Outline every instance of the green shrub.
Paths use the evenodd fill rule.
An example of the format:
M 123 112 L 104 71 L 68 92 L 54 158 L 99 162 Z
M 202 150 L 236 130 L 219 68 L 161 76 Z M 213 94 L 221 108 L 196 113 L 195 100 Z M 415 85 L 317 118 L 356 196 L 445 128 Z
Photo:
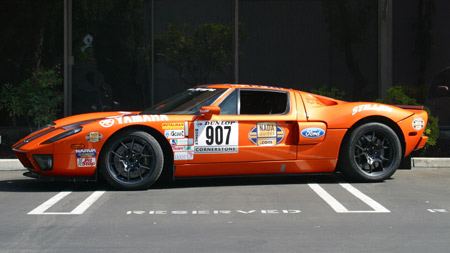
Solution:
M 62 83 L 62 79 L 56 68 L 48 70 L 39 69 L 33 73 L 31 78 L 25 80 L 18 85 L 14 86 L 10 84 L 4 84 L 0 93 L 0 109 L 5 109 L 13 119 L 14 122 L 15 117 L 24 117 L 30 125 L 31 129 L 31 122 L 38 128 L 57 119 L 57 115 L 62 101 L 61 93 Z
M 14 117 L 18 116 L 19 117 L 23 115 L 25 110 L 26 110 L 26 106 L 23 94 L 19 94 L 17 87 L 16 87 L 11 84 L 7 83 L 8 84 L 4 84 L 0 92 L 0 109 L 4 109 L 8 112 L 10 117 Z
M 399 105 L 420 105 L 415 98 L 413 98 L 405 94 L 403 86 L 395 86 L 387 90 L 387 96 L 383 99 L 377 99 L 376 102 L 388 104 Z M 429 119 L 425 130 L 424 134 L 429 137 L 428 142 L 427 140 L 427 145 L 433 146 L 436 144 L 439 134 L 438 117 L 432 116 L 429 108 L 424 105 L 424 110 L 427 111 Z
M 317 89 L 313 88 L 310 91 L 310 92 L 315 94 L 324 96 L 340 100 L 343 100 L 345 96 L 345 91 L 342 91 L 335 87 L 333 87 L 329 88 L 327 85 L 323 85 Z

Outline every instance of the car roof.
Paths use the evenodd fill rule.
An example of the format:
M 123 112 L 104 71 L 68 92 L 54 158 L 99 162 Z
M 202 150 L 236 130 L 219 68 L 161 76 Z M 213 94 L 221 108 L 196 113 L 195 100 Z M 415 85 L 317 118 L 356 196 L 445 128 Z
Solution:
M 293 91 L 292 89 L 279 87 L 269 86 L 260 85 L 246 84 L 206 84 L 208 85 L 203 85 L 197 86 L 195 87 L 204 88 L 232 88 L 251 89 L 263 89 L 278 90 L 282 90 L 286 91 L 289 90 Z

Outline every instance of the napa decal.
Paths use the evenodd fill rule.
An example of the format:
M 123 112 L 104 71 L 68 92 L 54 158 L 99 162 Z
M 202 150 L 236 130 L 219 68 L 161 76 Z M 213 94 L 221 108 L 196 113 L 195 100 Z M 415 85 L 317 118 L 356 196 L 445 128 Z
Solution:
M 365 111 L 374 111 L 381 112 L 379 111 L 387 112 L 391 112 L 393 111 L 392 107 L 386 106 L 387 105 L 375 104 L 362 104 L 364 105 L 355 106 L 352 111 L 352 115 L 354 115 L 360 112 Z
M 169 120 L 168 116 L 164 115 L 132 115 L 130 116 L 116 117 L 104 119 L 104 120 L 99 121 L 99 124 L 103 127 L 108 128 L 112 126 L 117 123 L 118 125 L 133 123 L 141 123 L 159 121 L 167 121 Z
M 251 129 L 248 135 L 249 139 L 254 145 L 261 146 L 274 146 L 280 143 L 284 140 L 285 136 L 285 131 L 279 126 L 278 126 L 276 122 L 258 122 L 256 126 Z
M 325 135 L 326 131 L 321 128 L 313 127 L 309 127 L 311 128 L 307 128 L 301 131 L 301 136 L 306 137 L 304 138 L 309 138 L 313 139 L 315 138 L 319 138 Z
M 77 149 L 76 151 L 75 149 L 77 163 L 77 167 L 96 167 L 96 162 L 97 150 L 95 149 Z
M 76 152 L 76 157 L 79 158 L 92 158 L 97 156 L 97 150 L 95 149 L 77 149 Z

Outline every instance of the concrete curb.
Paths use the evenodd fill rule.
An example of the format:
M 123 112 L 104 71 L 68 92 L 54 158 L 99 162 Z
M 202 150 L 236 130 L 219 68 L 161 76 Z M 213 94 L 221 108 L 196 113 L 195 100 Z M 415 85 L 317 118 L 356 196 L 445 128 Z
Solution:
M 412 158 L 412 167 L 423 168 L 450 168 L 450 158 L 429 158 L 421 157 L 419 158 Z
M 0 159 L 0 171 L 9 171 L 18 170 L 27 170 L 23 166 L 18 159 Z
M 413 168 L 450 168 L 450 158 L 424 158 L 421 157 L 417 158 L 412 158 L 411 160 L 411 164 Z M 0 159 L 0 171 L 12 171 L 16 170 L 18 171 L 22 170 L 26 170 L 22 165 L 18 159 Z

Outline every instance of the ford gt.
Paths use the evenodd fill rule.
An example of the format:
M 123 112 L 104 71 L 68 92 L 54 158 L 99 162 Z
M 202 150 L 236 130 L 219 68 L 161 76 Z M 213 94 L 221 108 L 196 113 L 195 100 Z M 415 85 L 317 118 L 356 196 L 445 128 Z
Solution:
M 428 138 L 423 135 L 428 119 L 427 113 L 417 106 L 397 106 L 368 102 L 347 102 L 296 90 L 268 86 L 220 84 L 196 86 L 142 111 L 120 112 L 103 112 L 75 115 L 61 119 L 31 134 L 12 146 L 15 153 L 27 171 L 24 175 L 36 178 L 82 180 L 96 180 L 99 174 L 110 184 L 117 189 L 134 190 L 148 188 L 164 175 L 174 179 L 194 177 L 242 176 L 247 175 L 296 175 L 306 173 L 332 173 L 339 171 L 353 180 L 369 182 L 382 181 L 391 177 L 399 166 L 400 162 L 413 151 L 423 147 Z

